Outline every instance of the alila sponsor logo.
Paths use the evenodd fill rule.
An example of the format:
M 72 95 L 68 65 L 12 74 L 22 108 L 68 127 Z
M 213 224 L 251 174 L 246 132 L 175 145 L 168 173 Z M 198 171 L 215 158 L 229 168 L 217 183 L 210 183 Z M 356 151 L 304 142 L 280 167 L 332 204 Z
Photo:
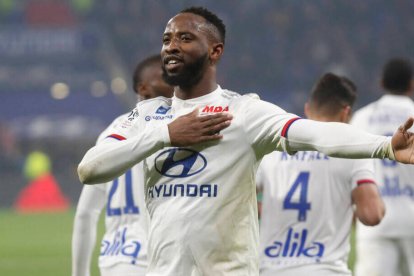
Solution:
M 324 244 L 317 242 L 307 242 L 308 229 L 304 229 L 300 232 L 296 232 L 291 228 L 289 228 L 285 241 L 275 241 L 272 245 L 265 248 L 264 252 L 267 257 L 272 258 L 296 258 L 303 257 L 314 258 L 317 263 L 320 259 L 323 256 L 325 248 Z
M 131 257 L 131 264 L 135 264 L 139 254 L 141 248 L 141 244 L 137 241 L 133 240 L 126 240 L 127 234 L 127 226 L 121 230 L 117 231 L 112 239 L 103 239 L 101 245 L 100 256 L 113 257 L 121 255 Z
M 384 197 L 408 197 L 412 199 L 414 199 L 414 187 L 408 184 L 404 184 L 400 182 L 400 178 L 399 176 L 395 176 L 391 177 L 385 176 L 383 185 L 380 188 L 381 195 Z
M 212 113 L 227 112 L 229 111 L 229 107 L 227 106 L 213 106 L 215 105 L 209 106 L 207 105 L 202 109 L 202 113 Z

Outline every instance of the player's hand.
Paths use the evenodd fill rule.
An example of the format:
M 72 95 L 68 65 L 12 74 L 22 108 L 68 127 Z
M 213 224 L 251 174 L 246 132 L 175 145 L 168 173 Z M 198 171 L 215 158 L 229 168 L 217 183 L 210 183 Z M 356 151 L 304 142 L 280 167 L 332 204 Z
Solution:
M 170 140 L 172 146 L 187 146 L 203 142 L 222 139 L 223 136 L 219 132 L 230 125 L 232 119 L 232 115 L 227 113 L 215 113 L 217 114 L 199 116 L 199 110 L 196 108 L 193 112 L 179 117 L 168 125 Z
M 393 136 L 391 142 L 395 157 L 396 161 L 403 163 L 410 164 L 414 164 L 414 133 L 408 131 L 414 123 L 414 118 L 410 116 L 404 124 L 400 126 Z

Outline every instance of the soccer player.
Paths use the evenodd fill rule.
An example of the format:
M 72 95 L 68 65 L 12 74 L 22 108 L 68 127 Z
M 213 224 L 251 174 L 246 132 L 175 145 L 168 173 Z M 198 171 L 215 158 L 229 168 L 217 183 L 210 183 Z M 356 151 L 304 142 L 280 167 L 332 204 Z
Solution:
M 106 184 L 91 186 L 84 186 L 79 200 L 75 217 L 72 244 L 72 276 L 90 276 L 90 263 L 96 238 L 96 228 L 100 214 L 106 203 L 106 212 L 105 217 L 106 231 L 102 241 L 99 262 L 100 271 L 102 276 L 127 275 L 145 275 L 147 264 L 147 233 L 148 229 L 147 214 L 144 199 L 144 189 L 142 164 L 138 164 L 120 177 Z M 173 88 L 164 82 L 162 78 L 161 59 L 160 55 L 154 55 L 145 59 L 137 65 L 133 77 L 133 88 L 140 99 L 148 99 L 160 96 L 167 97 L 172 97 Z M 106 137 L 128 113 L 117 118 L 100 136 L 99 141 Z
M 347 124 L 317 122 L 299 118 L 272 104 L 247 95 L 243 96 L 220 87 L 216 81 L 216 67 L 224 51 L 225 37 L 225 25 L 215 14 L 203 8 L 194 7 L 184 10 L 169 20 L 163 35 L 161 52 L 165 81 L 175 86 L 173 99 L 159 98 L 141 102 L 113 134 L 87 152 L 78 167 L 78 172 L 81 182 L 91 184 L 113 179 L 138 162 L 144 160 L 146 204 L 150 215 L 148 276 L 189 275 L 258 275 L 258 227 L 255 177 L 258 164 L 264 155 L 275 150 L 293 152 L 297 150 L 317 150 L 334 156 L 366 158 L 390 158 L 409 163 L 414 161 L 410 156 L 414 137 L 405 130 L 413 124 L 413 118 L 408 119 L 393 138 L 369 134 Z
M 414 170 L 412 166 L 400 164 L 394 161 L 378 160 L 375 164 L 376 177 L 387 210 L 383 221 L 376 227 L 365 227 L 361 224 L 357 224 L 357 252 L 356 275 L 360 276 L 373 275 L 379 276 L 384 275 L 399 275 L 400 264 L 406 267 L 410 275 L 414 275 Z M 411 98 L 414 92 L 413 66 L 409 60 L 397 58 L 389 60 L 384 66 L 382 74 L 382 87 L 387 93 L 376 101 L 362 108 L 355 113 L 352 123 L 375 134 L 392 135 L 400 119 L 414 114 L 414 103 Z
M 257 177 L 258 187 L 263 193 L 260 234 L 260 275 L 300 276 L 315 275 L 321 276 L 342 275 L 352 275 L 347 266 L 347 260 L 350 249 L 349 240 L 353 215 L 353 202 L 356 207 L 356 217 L 365 224 L 374 225 L 380 222 L 384 214 L 384 206 L 375 183 L 372 160 L 359 160 L 332 158 L 316 151 L 303 151 L 291 156 L 283 152 L 274 152 L 264 157 L 259 167 Z M 356 97 L 356 87 L 348 79 L 328 73 L 320 78 L 313 89 L 309 100 L 305 105 L 305 114 L 308 119 L 319 121 L 349 123 L 352 107 Z

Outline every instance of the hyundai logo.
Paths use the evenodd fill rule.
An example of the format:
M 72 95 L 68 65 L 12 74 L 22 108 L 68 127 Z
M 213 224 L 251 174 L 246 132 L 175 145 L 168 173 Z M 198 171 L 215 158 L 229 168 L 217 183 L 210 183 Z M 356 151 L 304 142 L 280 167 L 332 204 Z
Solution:
M 161 174 L 168 177 L 177 178 L 182 178 L 194 175 L 200 172 L 206 168 L 207 162 L 206 158 L 200 153 L 191 149 L 181 148 L 174 148 L 163 151 L 155 158 L 155 169 Z

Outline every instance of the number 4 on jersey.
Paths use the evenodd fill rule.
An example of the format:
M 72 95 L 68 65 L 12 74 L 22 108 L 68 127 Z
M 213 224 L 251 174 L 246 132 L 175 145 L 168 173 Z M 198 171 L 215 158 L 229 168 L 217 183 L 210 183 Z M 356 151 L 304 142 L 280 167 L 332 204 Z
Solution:
M 283 202 L 283 209 L 291 209 L 298 210 L 298 221 L 306 221 L 306 212 L 311 209 L 311 203 L 307 202 L 307 198 L 309 178 L 310 172 L 301 172 L 298 176 L 288 192 Z M 295 193 L 299 188 L 299 201 L 295 203 L 292 199 Z

